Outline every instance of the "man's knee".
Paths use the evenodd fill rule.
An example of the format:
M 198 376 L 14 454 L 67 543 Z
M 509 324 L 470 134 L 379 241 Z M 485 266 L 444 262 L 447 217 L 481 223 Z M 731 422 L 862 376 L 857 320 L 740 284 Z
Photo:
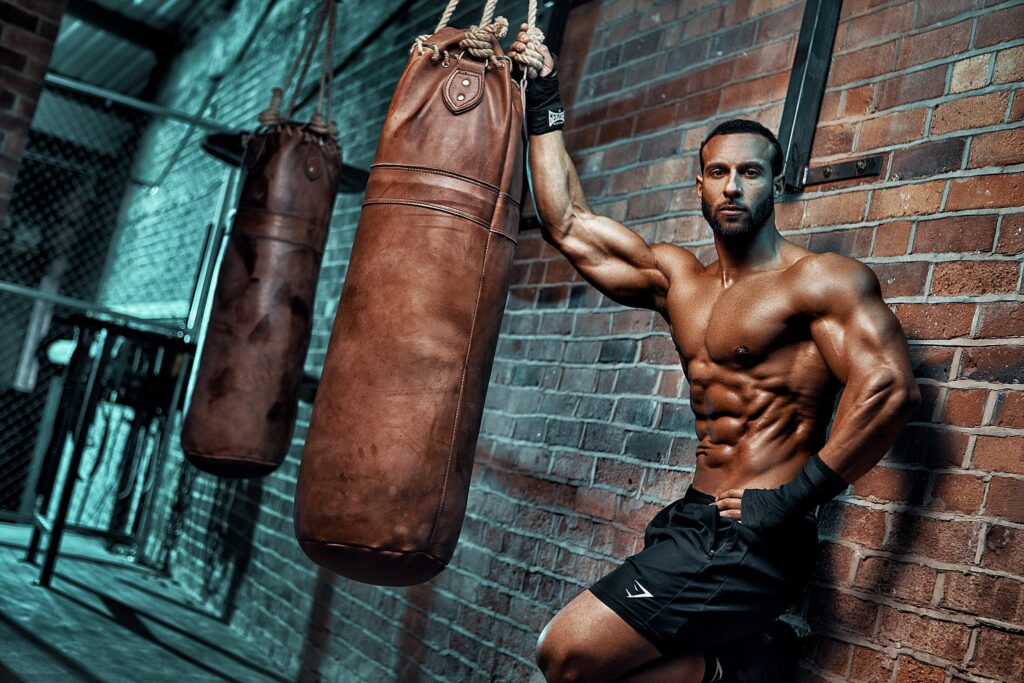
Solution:
M 549 624 L 542 633 L 539 639 L 536 654 L 536 662 L 548 683 L 564 683 L 587 680 L 592 680 L 596 661 L 586 650 L 585 644 L 573 639 L 570 635 Z

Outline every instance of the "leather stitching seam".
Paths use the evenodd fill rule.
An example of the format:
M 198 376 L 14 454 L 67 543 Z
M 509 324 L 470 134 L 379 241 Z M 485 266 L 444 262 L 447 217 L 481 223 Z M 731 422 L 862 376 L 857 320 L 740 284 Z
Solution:
M 371 171 L 376 168 L 415 171 L 447 177 L 465 182 L 485 188 L 495 193 L 500 197 L 504 197 L 518 208 L 521 208 L 521 202 L 517 200 L 507 193 L 503 192 L 497 187 L 479 180 L 461 175 L 453 172 L 413 165 L 386 163 L 371 164 Z

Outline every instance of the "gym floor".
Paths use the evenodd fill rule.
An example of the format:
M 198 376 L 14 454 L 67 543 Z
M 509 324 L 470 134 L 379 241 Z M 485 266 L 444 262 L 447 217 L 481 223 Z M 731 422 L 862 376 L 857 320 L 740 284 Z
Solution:
M 232 681 L 240 683 L 282 683 L 289 680 L 264 666 L 259 650 L 213 615 L 200 608 L 166 577 L 105 550 L 100 540 L 66 533 L 50 589 L 32 585 L 40 570 L 22 560 L 29 540 L 29 527 L 0 523 L 0 644 L 0 680 L 5 683 L 150 682 L 198 683 Z

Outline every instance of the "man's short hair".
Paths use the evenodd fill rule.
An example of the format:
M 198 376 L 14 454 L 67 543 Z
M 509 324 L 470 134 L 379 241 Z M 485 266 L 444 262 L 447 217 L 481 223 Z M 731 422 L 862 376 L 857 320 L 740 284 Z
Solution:
M 762 136 L 770 142 L 773 150 L 773 156 L 771 160 L 771 168 L 773 179 L 783 172 L 784 153 L 776 136 L 768 129 L 756 121 L 744 119 L 731 119 L 716 126 L 707 136 L 700 145 L 699 157 L 701 172 L 703 172 L 704 161 L 703 156 L 703 149 L 712 138 L 723 135 L 736 134 L 753 134 Z

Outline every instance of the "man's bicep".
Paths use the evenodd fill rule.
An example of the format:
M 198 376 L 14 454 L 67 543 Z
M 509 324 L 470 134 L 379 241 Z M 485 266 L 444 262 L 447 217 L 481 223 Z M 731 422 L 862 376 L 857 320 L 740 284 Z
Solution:
M 591 214 L 574 221 L 559 247 L 585 279 L 606 295 L 619 303 L 650 308 L 661 308 L 668 290 L 668 277 L 658 257 L 657 249 L 665 245 L 651 246 L 637 233 L 613 219 Z
M 851 373 L 860 374 L 884 371 L 904 377 L 912 375 L 905 336 L 896 317 L 882 299 L 873 275 L 868 278 L 861 275 L 845 294 L 828 297 L 825 313 L 812 323 L 812 334 L 823 356 L 836 377 L 846 385 Z

